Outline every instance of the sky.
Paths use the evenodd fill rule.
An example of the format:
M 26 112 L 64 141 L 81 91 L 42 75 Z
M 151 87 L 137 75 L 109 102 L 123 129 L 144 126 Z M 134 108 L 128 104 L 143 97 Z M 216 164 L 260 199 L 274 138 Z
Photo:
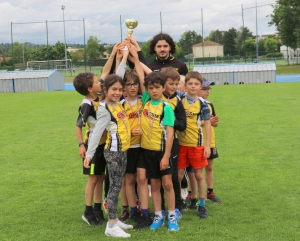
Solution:
M 244 25 L 249 28 L 253 35 L 256 35 L 256 0 L 236 0 L 232 1 L 220 0 L 212 0 L 208 1 L 198 0 L 132 0 L 128 1 L 122 0 L 83 0 L 64 0 L 60 1 L 56 0 L 49 1 L 41 0 L 0 0 L 0 43 L 11 43 L 11 28 L 14 42 L 30 42 L 38 44 L 47 44 L 47 31 L 48 33 L 48 44 L 55 44 L 57 41 L 64 42 L 64 29 L 63 14 L 65 21 L 65 28 L 66 44 L 74 43 L 79 44 L 84 44 L 84 28 L 85 30 L 85 43 L 90 36 L 96 36 L 103 43 L 113 44 L 120 41 L 126 37 L 127 33 L 127 29 L 125 25 L 125 19 L 136 19 L 139 23 L 137 28 L 132 32 L 137 41 L 144 42 L 150 39 L 162 30 L 162 31 L 171 35 L 175 41 L 179 40 L 181 35 L 186 31 L 190 30 L 202 35 L 202 30 L 204 37 L 209 35 L 210 31 L 215 30 L 225 31 L 233 27 L 237 29 L 243 25 L 242 18 L 242 4 L 244 9 Z M 269 4 L 274 4 L 276 0 L 257 0 L 257 17 L 258 35 L 275 33 L 276 27 L 267 25 L 271 18 L 266 15 L 272 14 L 272 8 Z M 202 23 L 201 8 L 203 13 L 203 25 Z M 62 5 L 66 6 L 64 10 L 61 9 Z

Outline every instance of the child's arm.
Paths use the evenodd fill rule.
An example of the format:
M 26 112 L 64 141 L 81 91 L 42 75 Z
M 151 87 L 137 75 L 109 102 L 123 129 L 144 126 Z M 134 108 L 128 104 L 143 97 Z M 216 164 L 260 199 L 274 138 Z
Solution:
M 181 132 L 185 130 L 186 128 L 186 115 L 182 102 L 178 100 L 178 102 L 174 110 L 175 116 L 174 129 L 179 131 Z
M 100 79 L 105 80 L 108 75 L 109 75 L 113 62 L 114 59 L 117 53 L 119 45 L 121 44 L 119 43 L 118 43 L 114 45 L 112 52 L 110 56 L 104 66 L 102 70 L 101 76 Z
M 76 126 L 76 133 L 78 144 L 83 142 L 82 133 L 82 127 L 80 126 Z M 86 150 L 84 143 L 83 145 L 82 143 L 79 147 L 79 155 L 83 158 L 85 158 Z
M 170 156 L 173 143 L 174 135 L 174 128 L 171 126 L 166 126 L 167 134 L 167 139 L 166 143 L 165 152 L 163 158 L 161 159 L 160 166 L 160 170 L 164 170 L 168 168 L 170 165 Z
M 120 76 L 123 80 L 125 74 L 126 68 L 126 64 L 129 53 L 129 50 L 118 50 L 121 51 L 122 55 L 122 59 L 119 65 L 115 65 L 118 66 L 116 71 L 116 75 Z
M 174 135 L 174 127 L 173 129 L 174 123 L 174 112 L 171 106 L 167 104 L 167 105 L 164 106 L 164 114 L 163 125 L 167 126 L 166 127 L 167 133 L 167 137 L 164 155 L 160 163 L 160 170 L 164 170 L 168 168 L 170 164 L 170 160 L 169 160 L 173 143 Z
M 210 155 L 211 136 L 211 127 L 210 120 L 204 120 L 204 126 L 206 134 L 206 143 L 204 143 L 205 147 L 204 145 L 204 157 L 208 158 Z
M 89 145 L 87 153 L 86 151 L 86 156 L 84 162 L 84 167 L 89 168 L 90 166 L 90 162 L 99 144 L 99 142 L 105 129 L 109 123 L 111 118 L 109 113 L 104 107 L 100 106 L 97 112 L 97 119 L 93 132 L 91 139 L 89 141 Z

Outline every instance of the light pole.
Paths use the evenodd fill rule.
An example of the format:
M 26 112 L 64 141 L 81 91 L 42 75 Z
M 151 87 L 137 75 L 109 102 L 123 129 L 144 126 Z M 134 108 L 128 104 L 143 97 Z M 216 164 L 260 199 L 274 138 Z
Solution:
M 65 59 L 66 71 L 67 73 L 67 54 L 66 45 L 66 41 L 65 26 L 64 12 L 65 6 L 63 5 L 62 4 L 61 8 L 63 11 L 63 19 L 64 33 L 64 38 L 65 52 Z
M 24 43 L 22 39 L 21 38 L 22 44 L 22 52 L 23 62 L 23 66 L 25 66 L 24 52 Z

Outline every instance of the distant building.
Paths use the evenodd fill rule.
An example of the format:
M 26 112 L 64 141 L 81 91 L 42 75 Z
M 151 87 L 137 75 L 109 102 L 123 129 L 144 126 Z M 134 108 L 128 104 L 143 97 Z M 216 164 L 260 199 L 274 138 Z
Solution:
M 211 41 L 207 40 L 209 41 L 206 41 L 193 45 L 193 54 L 194 58 L 209 57 L 223 57 L 224 55 L 224 46 L 221 44 Z M 203 50 L 202 48 L 203 46 Z

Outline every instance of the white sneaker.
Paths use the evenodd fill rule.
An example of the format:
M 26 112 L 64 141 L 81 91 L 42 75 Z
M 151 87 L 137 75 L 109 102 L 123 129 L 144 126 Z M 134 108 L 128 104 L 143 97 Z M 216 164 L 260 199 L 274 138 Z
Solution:
M 119 237 L 127 238 L 131 237 L 131 235 L 123 231 L 118 225 L 119 224 L 116 224 L 111 228 L 108 227 L 108 223 L 107 222 L 106 231 L 105 229 L 105 234 L 106 236 Z
M 186 199 L 186 198 L 188 194 L 187 189 L 185 188 L 181 188 L 181 193 L 182 199 Z
M 122 222 L 118 219 L 117 220 L 117 224 L 120 228 L 124 230 L 129 229 L 133 229 L 133 225 L 128 225 Z

